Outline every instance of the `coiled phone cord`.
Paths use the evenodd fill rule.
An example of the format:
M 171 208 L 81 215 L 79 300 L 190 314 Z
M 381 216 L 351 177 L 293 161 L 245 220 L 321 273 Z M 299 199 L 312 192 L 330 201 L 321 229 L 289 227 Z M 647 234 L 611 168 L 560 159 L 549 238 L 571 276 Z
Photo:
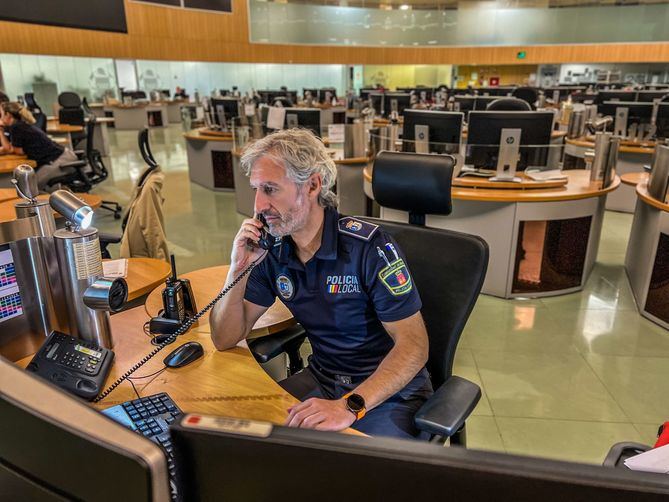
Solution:
M 199 319 L 207 312 L 225 295 L 236 285 L 264 258 L 268 251 L 265 251 L 265 253 L 255 260 L 235 279 L 226 287 L 208 304 L 195 315 L 187 320 L 183 325 L 161 344 L 156 347 L 137 363 L 128 370 L 105 390 L 96 397 L 92 402 L 98 403 L 104 399 L 131 375 L 151 359 L 164 348 L 175 340 L 179 336 L 183 334 Z

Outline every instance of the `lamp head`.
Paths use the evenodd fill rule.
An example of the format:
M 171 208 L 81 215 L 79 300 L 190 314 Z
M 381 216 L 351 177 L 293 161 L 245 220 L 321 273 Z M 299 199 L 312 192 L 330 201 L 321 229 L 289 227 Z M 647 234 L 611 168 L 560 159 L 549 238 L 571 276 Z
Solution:
M 50 195 L 49 199 L 49 203 L 52 208 L 77 227 L 87 229 L 91 225 L 94 212 L 92 208 L 72 193 L 66 190 L 57 190 Z

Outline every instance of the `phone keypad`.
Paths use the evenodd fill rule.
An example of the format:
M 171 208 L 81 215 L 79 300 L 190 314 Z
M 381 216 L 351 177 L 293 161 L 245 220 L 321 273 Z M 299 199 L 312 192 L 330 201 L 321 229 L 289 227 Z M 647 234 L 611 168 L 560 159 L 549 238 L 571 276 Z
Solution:
M 54 362 L 71 369 L 82 371 L 92 376 L 98 374 L 104 354 L 102 357 L 84 353 L 76 350 L 76 344 L 99 353 L 99 348 L 79 340 L 75 343 L 65 337 L 57 336 L 54 339 L 54 343 L 61 346 L 61 351 L 55 355 Z

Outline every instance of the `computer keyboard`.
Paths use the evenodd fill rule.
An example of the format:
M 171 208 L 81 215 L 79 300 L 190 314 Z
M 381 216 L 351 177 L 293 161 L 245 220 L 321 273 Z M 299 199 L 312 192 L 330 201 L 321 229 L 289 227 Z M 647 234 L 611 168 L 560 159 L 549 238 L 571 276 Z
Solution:
M 165 393 L 160 393 L 130 401 L 108 408 L 101 412 L 134 431 L 146 437 L 161 446 L 166 455 L 168 465 L 172 495 L 172 500 L 179 500 L 177 492 L 177 473 L 172 445 L 169 433 L 169 425 L 181 416 L 182 412 L 169 396 Z

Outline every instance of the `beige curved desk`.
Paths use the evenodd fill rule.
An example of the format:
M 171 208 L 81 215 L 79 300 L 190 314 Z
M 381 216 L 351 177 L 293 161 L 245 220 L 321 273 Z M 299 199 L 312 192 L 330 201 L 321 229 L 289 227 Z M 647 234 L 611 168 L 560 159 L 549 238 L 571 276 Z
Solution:
M 163 103 L 158 102 L 154 103 L 145 103 L 129 105 L 120 104 L 110 105 L 104 109 L 113 112 L 114 126 L 117 130 L 140 130 L 146 127 L 152 128 L 161 127 L 166 127 L 168 124 L 168 116 L 167 105 Z
M 649 165 L 655 148 L 655 143 L 645 143 L 641 144 L 625 141 L 621 145 L 616 166 L 616 175 L 622 176 L 631 173 L 644 173 L 644 165 Z M 572 164 L 576 167 L 584 167 L 585 151 L 594 149 L 594 137 L 585 137 L 584 138 L 572 139 L 566 138 L 565 143 L 565 166 Z M 636 201 L 636 194 L 633 187 L 625 184 L 621 188 L 610 195 L 607 200 L 606 209 L 630 213 L 634 212 Z M 572 160 L 577 158 L 577 164 Z
M 495 187 L 495 183 L 487 182 L 489 187 L 480 188 L 452 187 L 453 211 L 449 216 L 427 215 L 426 222 L 427 226 L 450 229 L 480 236 L 488 243 L 490 250 L 488 269 L 482 292 L 504 298 L 553 296 L 582 290 L 594 264 L 600 239 L 606 196 L 620 186 L 620 179 L 616 177 L 612 185 L 602 190 L 600 182 L 591 182 L 587 170 L 564 171 L 568 178 L 567 186 L 553 188 L 505 189 Z M 381 207 L 381 218 L 395 221 L 408 222 L 408 213 Z M 372 166 L 365 169 L 365 193 L 372 199 Z
M 648 190 L 647 181 L 642 181 L 636 185 L 637 202 L 625 259 L 625 266 L 630 285 L 636 301 L 637 307 L 642 315 L 669 330 L 669 259 L 669 203 L 658 200 L 651 196 Z
M 233 137 L 231 132 L 210 131 L 204 128 L 194 129 L 183 134 L 186 141 L 186 148 L 189 172 L 189 177 L 191 181 L 211 190 L 222 191 L 231 191 L 235 189 L 235 178 L 233 174 L 233 160 L 232 156 L 233 144 Z

